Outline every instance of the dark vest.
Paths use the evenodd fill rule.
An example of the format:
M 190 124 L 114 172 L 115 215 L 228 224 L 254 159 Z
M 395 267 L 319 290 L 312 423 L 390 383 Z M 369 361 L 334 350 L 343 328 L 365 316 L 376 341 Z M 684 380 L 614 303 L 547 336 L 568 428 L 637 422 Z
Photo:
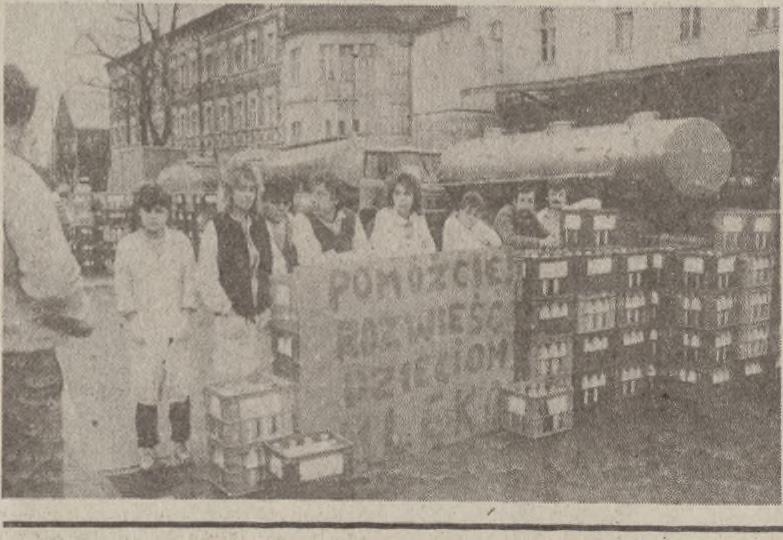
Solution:
M 322 252 L 326 252 L 332 250 L 338 253 L 346 252 L 351 250 L 355 230 L 356 216 L 351 210 L 343 209 L 345 216 L 341 223 L 341 227 L 338 233 L 336 234 L 316 217 L 308 215 L 314 234 L 322 248 Z
M 248 319 L 252 319 L 271 305 L 270 283 L 269 278 L 272 267 L 272 258 L 269 233 L 264 220 L 253 217 L 251 221 L 250 235 L 260 257 L 257 273 L 258 287 L 256 305 L 253 305 L 250 263 L 250 257 L 242 225 L 225 213 L 220 213 L 213 219 L 217 235 L 219 280 L 236 313 Z

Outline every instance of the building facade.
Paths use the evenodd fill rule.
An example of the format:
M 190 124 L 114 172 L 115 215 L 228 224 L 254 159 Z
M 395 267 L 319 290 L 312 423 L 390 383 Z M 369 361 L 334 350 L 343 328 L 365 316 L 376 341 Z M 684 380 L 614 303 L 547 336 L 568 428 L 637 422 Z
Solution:
M 734 148 L 734 174 L 764 177 L 773 174 L 778 157 L 778 8 L 586 8 L 483 6 L 402 7 L 365 5 L 351 7 L 308 5 L 226 5 L 190 22 L 176 31 L 172 68 L 176 82 L 174 102 L 174 131 L 168 145 L 209 156 L 255 147 L 297 144 L 350 135 L 394 144 L 401 143 L 441 149 L 464 139 L 480 136 L 491 126 L 517 131 L 539 130 L 552 120 L 568 119 L 582 126 L 620 121 L 641 110 L 657 110 L 663 117 L 702 116 L 719 124 Z M 138 122 L 126 111 L 128 98 L 114 97 L 112 112 L 112 145 L 138 144 Z
M 657 110 L 665 117 L 700 115 L 716 122 L 726 133 L 735 150 L 735 174 L 769 175 L 777 162 L 778 76 L 778 8 L 769 8 L 543 8 L 505 7 L 463 7 L 453 21 L 418 35 L 414 49 L 414 122 L 417 139 L 433 144 L 440 135 L 447 145 L 456 133 L 482 132 L 483 112 L 489 111 L 502 128 L 518 131 L 539 130 L 552 120 L 567 119 L 584 126 L 619 121 L 641 110 Z
M 450 17 L 455 8 L 441 7 L 429 8 L 378 6 L 352 6 L 349 17 L 341 6 L 297 6 L 225 5 L 176 29 L 169 62 L 173 88 L 171 107 L 174 127 L 166 145 L 210 157 L 233 154 L 239 150 L 305 143 L 336 137 L 354 136 L 393 143 L 406 143 L 411 141 L 411 52 L 415 34 L 434 21 Z M 134 82 L 120 62 L 107 66 L 112 83 L 112 146 L 117 149 L 140 144 Z M 162 126 L 163 109 L 157 108 L 152 119 Z

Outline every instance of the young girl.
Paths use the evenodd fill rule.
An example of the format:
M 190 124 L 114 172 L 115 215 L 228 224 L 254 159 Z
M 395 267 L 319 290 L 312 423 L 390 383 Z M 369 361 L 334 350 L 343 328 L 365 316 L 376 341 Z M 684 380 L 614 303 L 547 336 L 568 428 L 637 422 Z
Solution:
M 484 200 L 481 195 L 473 191 L 468 191 L 462 197 L 459 209 L 448 217 L 443 227 L 443 251 L 452 251 L 482 249 L 501 246 L 502 242 L 497 233 L 480 218 L 486 207 Z
M 155 446 L 159 443 L 158 426 L 158 407 L 166 385 L 170 390 L 169 414 L 175 461 L 182 463 L 190 459 L 186 444 L 190 436 L 190 408 L 189 391 L 193 369 L 187 347 L 190 316 L 196 308 L 193 247 L 184 233 L 166 227 L 172 197 L 160 187 L 148 184 L 141 187 L 136 197 L 137 212 L 142 228 L 122 238 L 117 247 L 114 278 L 118 309 L 123 316 L 130 340 L 131 364 L 131 386 L 136 402 L 136 426 L 141 468 L 148 471 L 155 463 Z
M 391 257 L 436 252 L 436 247 L 425 219 L 419 214 L 421 197 L 418 178 L 409 172 L 400 172 L 393 178 L 388 194 L 388 207 L 382 209 L 376 214 L 371 243 L 373 249 L 378 255 Z
M 313 207 L 310 212 L 297 214 L 293 221 L 293 238 L 300 264 L 305 265 L 317 264 L 331 257 L 347 253 L 365 253 L 370 247 L 362 224 L 353 211 L 339 206 L 338 188 L 340 180 L 331 175 L 324 173 L 315 176 L 308 181 L 306 188 L 313 201 Z
M 211 379 L 216 382 L 241 378 L 255 372 L 269 370 L 272 362 L 271 338 L 268 327 L 270 300 L 269 283 L 273 265 L 269 234 L 265 221 L 256 211 L 256 202 L 264 188 L 250 164 L 234 163 L 230 166 L 225 181 L 226 209 L 206 225 L 202 238 L 198 265 L 199 287 L 204 304 L 215 316 L 215 348 L 213 358 Z

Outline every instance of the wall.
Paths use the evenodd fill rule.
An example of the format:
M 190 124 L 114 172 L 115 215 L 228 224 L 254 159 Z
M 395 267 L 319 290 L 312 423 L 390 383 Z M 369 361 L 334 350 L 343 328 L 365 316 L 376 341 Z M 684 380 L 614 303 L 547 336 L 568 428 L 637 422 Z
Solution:
M 326 120 L 330 122 L 331 136 L 340 136 L 339 121 L 344 122 L 345 136 L 354 131 L 353 120 L 358 120 L 358 135 L 364 137 L 374 136 L 405 137 L 409 136 L 409 53 L 408 40 L 405 35 L 391 32 L 317 32 L 291 36 L 285 41 L 281 73 L 282 116 L 286 142 L 309 142 L 326 138 Z M 341 66 L 340 45 L 354 45 L 359 56 L 354 60 L 354 79 L 341 79 Z M 334 80 L 322 81 L 321 46 L 333 46 Z M 292 53 L 299 49 L 299 83 L 292 81 Z M 299 122 L 299 134 L 292 133 L 292 125 Z

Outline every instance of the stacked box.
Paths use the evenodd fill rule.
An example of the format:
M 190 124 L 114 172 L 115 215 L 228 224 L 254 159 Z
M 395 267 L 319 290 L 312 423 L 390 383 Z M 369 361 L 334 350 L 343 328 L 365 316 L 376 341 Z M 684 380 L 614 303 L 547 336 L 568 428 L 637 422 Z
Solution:
M 618 270 L 617 326 L 618 331 L 617 348 L 612 354 L 609 389 L 615 399 L 620 400 L 640 396 L 652 387 L 659 368 L 659 360 L 662 356 L 660 341 L 666 336 L 661 330 L 665 326 L 669 314 L 667 305 L 661 293 L 665 279 L 667 255 L 663 250 L 634 248 L 621 251 L 614 255 Z
M 770 252 L 776 250 L 779 245 L 779 237 L 780 217 L 779 210 L 773 209 L 726 209 L 715 212 L 712 220 L 713 236 L 713 248 L 728 251 L 735 251 L 739 250 L 759 252 Z
M 295 483 L 334 478 L 349 479 L 353 469 L 353 444 L 339 435 L 325 431 L 311 434 L 294 434 L 264 443 L 267 471 L 271 476 L 288 483 Z
M 562 246 L 569 249 L 598 248 L 622 244 L 624 239 L 620 223 L 620 215 L 618 211 L 607 209 L 596 210 L 592 209 L 573 209 L 565 208 L 560 211 L 560 227 Z
M 575 319 L 574 304 L 576 286 L 573 269 L 575 262 L 574 253 L 566 250 L 555 250 L 551 252 L 531 251 L 524 251 L 516 257 L 517 271 L 517 299 L 516 314 L 518 341 L 532 338 L 540 334 L 556 335 L 573 332 Z
M 243 495 L 258 490 L 264 477 L 265 458 L 263 445 L 265 441 L 289 435 L 294 432 L 294 389 L 292 384 L 280 378 L 253 375 L 244 379 L 208 386 L 205 391 L 209 443 L 208 448 L 210 460 L 208 478 L 222 491 L 231 496 Z
M 573 409 L 573 388 L 568 377 L 563 376 L 558 378 L 551 378 L 546 382 L 542 381 L 517 383 L 502 389 L 503 413 L 501 419 L 501 426 L 507 431 L 529 438 L 535 439 L 572 429 L 574 420 Z

